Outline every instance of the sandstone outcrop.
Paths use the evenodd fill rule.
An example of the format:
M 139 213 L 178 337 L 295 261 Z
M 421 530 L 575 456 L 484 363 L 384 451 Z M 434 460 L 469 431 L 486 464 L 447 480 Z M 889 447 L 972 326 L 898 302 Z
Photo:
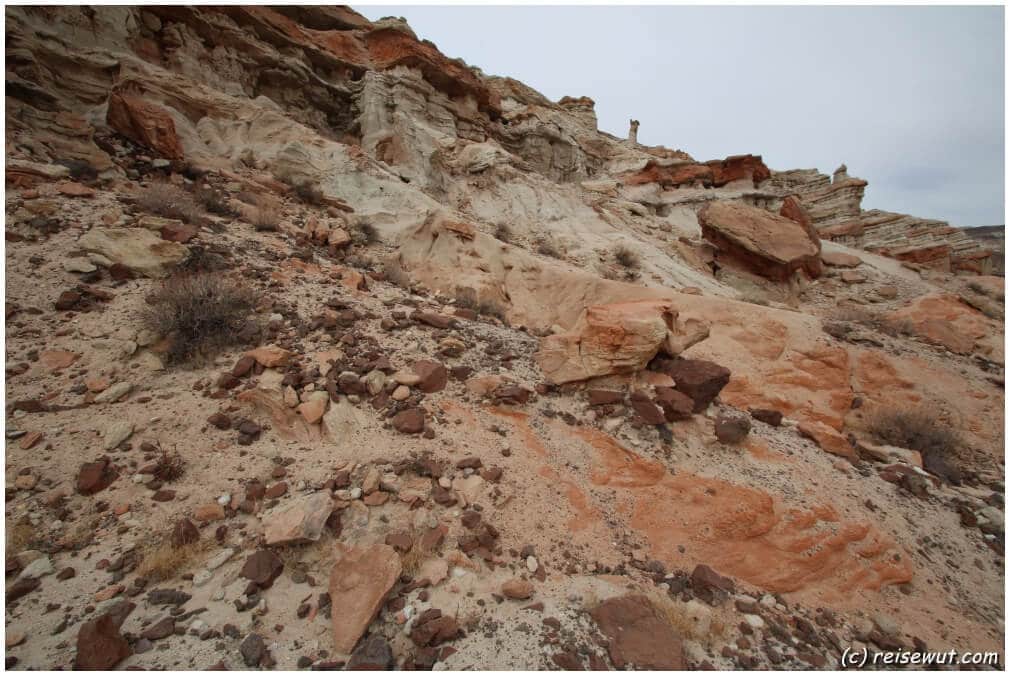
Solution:
M 819 238 L 803 223 L 740 203 L 717 201 L 704 206 L 698 214 L 703 236 L 719 250 L 719 259 L 732 261 L 764 277 L 785 282 L 796 270 L 802 270 L 811 277 L 818 277 L 821 273 Z
M 630 373 L 643 369 L 661 349 L 672 357 L 708 336 L 708 328 L 699 322 L 679 324 L 672 302 L 636 301 L 606 305 L 588 306 L 583 317 L 570 332 L 549 336 L 544 339 L 536 356 L 537 362 L 549 380 L 557 384 L 590 379 L 594 377 L 618 373 Z

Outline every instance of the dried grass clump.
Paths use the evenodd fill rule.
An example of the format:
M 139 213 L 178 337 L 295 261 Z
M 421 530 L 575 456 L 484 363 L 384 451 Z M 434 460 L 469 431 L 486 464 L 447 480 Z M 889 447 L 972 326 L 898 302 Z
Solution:
M 614 259 L 619 265 L 629 270 L 639 269 L 640 264 L 640 258 L 636 252 L 624 245 L 618 245 L 614 251 Z
M 861 308 L 843 308 L 834 313 L 831 318 L 833 324 L 842 323 L 856 324 L 874 330 L 891 337 L 909 336 L 914 335 L 914 324 L 909 320 L 898 320 L 888 319 L 880 315 Z M 847 335 L 851 330 L 850 326 L 848 330 L 843 331 Z M 836 326 L 836 332 L 841 331 Z
M 383 265 L 382 273 L 385 280 L 390 283 L 398 287 L 405 289 L 409 289 L 411 284 L 410 278 L 399 259 L 387 259 Z
M 160 289 L 151 296 L 143 318 L 146 326 L 157 334 L 169 338 L 170 344 L 166 357 L 170 363 L 187 361 L 194 358 L 207 356 L 220 349 L 237 341 L 240 331 L 255 306 L 256 297 L 253 291 L 219 274 L 205 273 L 179 276 L 166 280 Z
M 950 464 L 950 460 L 964 447 L 965 442 L 960 432 L 937 419 L 936 412 L 922 409 L 884 409 L 879 411 L 868 420 L 867 430 L 879 441 L 894 446 L 917 451 L 921 454 L 924 468 L 952 482 L 957 482 L 961 479 L 958 470 Z
M 480 301 L 474 309 L 475 309 L 478 314 L 496 318 L 504 322 L 505 320 L 505 309 L 503 305 L 496 300 L 488 298 Z
M 468 287 L 457 287 L 455 291 L 455 305 L 460 308 L 468 309 L 476 311 L 478 304 L 476 291 L 472 288 Z
M 536 249 L 537 253 L 554 258 L 559 259 L 561 258 L 561 254 L 556 244 L 549 238 L 543 238 L 537 244 Z
M 24 517 L 15 523 L 9 525 L 6 529 L 6 555 L 8 558 L 30 548 L 35 539 L 37 532 L 37 528 L 31 525 L 27 518 Z
M 137 205 L 145 211 L 162 217 L 182 220 L 192 224 L 199 224 L 201 220 L 201 210 L 192 195 L 177 186 L 163 181 L 159 181 L 151 184 L 141 192 L 137 199 Z
M 500 241 L 507 243 L 511 242 L 513 235 L 509 226 L 503 223 L 500 223 L 496 225 L 493 236 Z
M 171 579 L 193 568 L 202 553 L 208 550 L 210 545 L 210 539 L 205 538 L 179 547 L 173 547 L 171 540 L 167 538 L 150 545 L 140 551 L 141 560 L 137 568 L 137 574 L 149 583 L 156 583 Z
M 378 242 L 378 233 L 375 227 L 369 222 L 365 220 L 359 220 L 352 228 L 350 234 L 352 243 L 357 246 L 367 246 Z
M 281 216 L 280 211 L 275 205 L 261 201 L 255 208 L 252 215 L 252 224 L 257 231 L 266 231 L 270 232 L 277 231 Z
M 315 183 L 306 180 L 292 185 L 293 192 L 302 203 L 315 206 L 322 206 L 325 202 L 325 197 L 320 188 Z
M 226 193 L 217 189 L 205 182 L 197 183 L 194 195 L 197 202 L 209 213 L 224 216 L 234 216 L 235 212 Z

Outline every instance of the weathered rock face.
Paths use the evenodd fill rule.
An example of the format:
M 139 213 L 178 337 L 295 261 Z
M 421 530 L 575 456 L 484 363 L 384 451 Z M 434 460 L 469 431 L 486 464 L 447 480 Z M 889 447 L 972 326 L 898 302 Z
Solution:
M 762 209 L 739 203 L 719 201 L 705 205 L 698 214 L 703 236 L 719 249 L 718 260 L 731 260 L 764 277 L 785 282 L 796 270 L 802 270 L 812 277 L 818 277 L 821 272 L 819 239 L 802 224 L 789 218 L 770 213 Z
M 351 653 L 361 636 L 378 613 L 387 594 L 400 575 L 401 565 L 399 556 L 393 548 L 384 544 L 376 544 L 364 547 L 349 547 L 339 543 L 335 547 L 335 562 L 331 570 L 329 590 L 333 611 L 333 635 L 335 649 L 343 653 Z
M 621 180 L 628 185 L 655 183 L 664 188 L 676 187 L 684 185 L 698 185 L 706 187 L 721 187 L 736 181 L 751 181 L 754 188 L 770 177 L 771 172 L 764 164 L 760 156 L 747 155 L 729 157 L 723 160 L 713 160 L 703 164 L 681 159 L 663 159 L 651 160 L 639 171 L 622 176 Z
M 535 358 L 548 379 L 555 383 L 571 382 L 616 373 L 630 373 L 642 369 L 662 349 L 672 356 L 707 336 L 707 328 L 697 324 L 678 326 L 676 312 L 670 302 L 640 301 L 588 307 L 583 318 L 571 332 L 546 337 Z
M 861 204 L 868 181 L 849 176 L 843 165 L 831 178 L 814 170 L 776 171 L 762 189 L 782 195 L 796 195 L 809 213 L 812 223 L 822 238 L 903 260 L 945 270 L 988 274 L 993 268 L 993 248 L 983 240 L 973 238 L 969 234 L 942 221 L 876 210 L 862 211 Z

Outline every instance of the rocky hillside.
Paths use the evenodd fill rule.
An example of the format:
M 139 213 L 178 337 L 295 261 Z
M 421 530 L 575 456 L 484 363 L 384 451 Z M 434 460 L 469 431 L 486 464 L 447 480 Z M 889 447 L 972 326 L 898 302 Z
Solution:
M 686 153 L 599 132 L 591 98 L 548 99 L 515 79 L 489 75 L 447 56 L 396 18 L 373 23 L 346 7 L 7 7 L 6 304 L 6 664 L 7 668 L 332 669 L 838 668 L 844 650 L 989 650 L 1004 664 L 1003 284 L 957 232 L 907 216 L 861 211 L 863 180 L 772 169 L 754 154 L 698 161 Z

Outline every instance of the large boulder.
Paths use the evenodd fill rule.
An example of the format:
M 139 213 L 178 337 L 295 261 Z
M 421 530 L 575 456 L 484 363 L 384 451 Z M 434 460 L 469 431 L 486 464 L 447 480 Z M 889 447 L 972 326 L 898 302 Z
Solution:
M 351 653 L 358 641 L 381 608 L 386 596 L 401 574 L 401 560 L 393 547 L 383 544 L 375 544 L 368 546 L 348 546 L 338 542 L 335 547 L 335 562 L 331 570 L 329 592 L 333 609 L 333 628 L 334 646 L 339 653 Z
M 165 277 L 178 265 L 186 259 L 189 250 L 184 245 L 164 240 L 157 234 L 149 230 L 141 228 L 115 228 L 97 227 L 91 229 L 80 238 L 78 243 L 82 249 L 88 252 L 100 254 L 114 264 L 120 264 L 146 277 Z
M 699 211 L 698 217 L 703 236 L 719 250 L 720 259 L 732 261 L 758 275 L 777 281 L 787 281 L 796 270 L 804 270 L 811 278 L 821 275 L 820 242 L 812 228 L 790 218 L 738 202 L 715 201 L 707 204 Z
M 571 332 L 549 336 L 543 339 L 535 358 L 548 379 L 555 384 L 578 381 L 611 374 L 630 373 L 643 369 L 658 352 L 662 351 L 673 356 L 708 336 L 708 327 L 699 321 L 677 323 L 678 315 L 669 300 L 644 300 L 589 306 Z
M 139 144 L 155 151 L 166 159 L 181 160 L 184 156 L 182 145 L 176 131 L 174 121 L 170 113 L 163 107 L 134 95 L 114 91 L 109 98 L 106 121 L 110 127 Z
M 682 670 L 686 668 L 682 640 L 663 613 L 658 610 L 645 595 L 631 595 L 606 600 L 593 609 L 590 614 L 608 640 L 608 651 L 616 669 L 623 669 L 631 663 L 638 669 L 655 670 Z
M 674 359 L 658 359 L 653 363 L 652 368 L 673 378 L 676 390 L 692 400 L 694 413 L 700 413 L 710 405 L 729 381 L 731 372 L 726 368 L 708 360 L 678 358 Z
M 126 601 L 120 601 L 99 617 L 84 622 L 80 627 L 77 637 L 77 650 L 74 662 L 74 670 L 110 670 L 133 653 L 128 640 L 121 634 L 120 629 L 122 624 L 135 607 L 133 603 Z

